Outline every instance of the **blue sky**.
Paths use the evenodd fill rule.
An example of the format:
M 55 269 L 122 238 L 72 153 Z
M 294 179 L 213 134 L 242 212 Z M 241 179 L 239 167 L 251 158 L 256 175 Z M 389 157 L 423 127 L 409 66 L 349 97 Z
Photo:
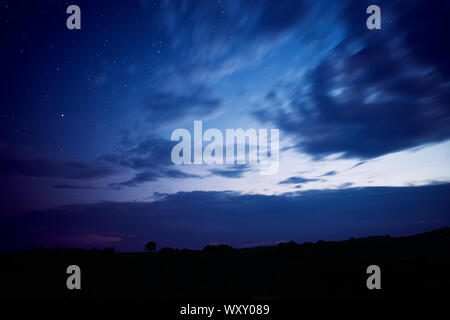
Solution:
M 367 30 L 366 25 L 368 1 L 219 1 L 78 1 L 82 18 L 82 30 L 67 30 L 65 9 L 71 3 L 43 1 L 1 1 L 2 77 L 0 112 L 0 183 L 2 217 L 14 225 L 13 234 L 30 232 L 30 238 L 13 248 L 30 247 L 45 243 L 49 246 L 101 246 L 113 243 L 124 250 L 139 249 L 138 241 L 125 241 L 129 235 L 142 239 L 140 205 L 152 215 L 156 204 L 183 206 L 183 199 L 213 198 L 207 210 L 213 211 L 222 204 L 241 197 L 250 203 L 249 216 L 238 223 L 257 229 L 247 238 L 228 229 L 215 238 L 213 230 L 221 225 L 220 219 L 211 219 L 211 232 L 205 235 L 202 215 L 194 215 L 188 224 L 181 213 L 171 216 L 172 229 L 163 228 L 166 222 L 156 219 L 147 236 L 168 245 L 199 247 L 212 242 L 227 241 L 236 245 L 294 239 L 313 240 L 324 234 L 346 237 L 392 231 L 402 234 L 428 228 L 448 225 L 448 200 L 437 191 L 435 213 L 426 213 L 431 201 L 426 186 L 444 185 L 450 181 L 450 78 L 448 24 L 449 4 L 445 1 L 409 1 L 407 5 L 399 1 L 378 1 L 381 11 L 381 30 Z M 254 167 L 238 165 L 174 165 L 171 161 L 171 132 L 178 127 L 192 131 L 194 120 L 202 120 L 205 128 L 231 129 L 276 128 L 280 130 L 280 169 L 276 175 L 264 176 Z M 374 228 L 361 222 L 361 233 L 350 215 L 337 215 L 350 204 L 327 211 L 314 225 L 300 213 L 278 221 L 276 215 L 267 220 L 279 226 L 276 233 L 269 233 L 256 212 L 267 197 L 285 203 L 277 209 L 281 214 L 292 211 L 287 198 L 301 199 L 311 192 L 320 192 L 326 200 L 332 192 L 367 192 L 381 188 L 403 194 L 412 187 L 417 187 L 423 217 L 402 215 L 404 229 L 374 217 Z M 101 228 L 106 219 L 93 214 L 91 223 L 74 223 L 72 229 L 56 217 L 51 225 L 43 216 L 53 216 L 61 210 L 77 217 L 79 205 L 86 213 L 94 207 L 112 203 L 128 208 L 119 214 L 129 215 L 127 228 Z M 307 237 L 296 236 L 290 224 L 313 230 Z M 191 230 L 182 242 L 174 230 Z M 380 209 L 397 207 L 377 198 Z M 34 225 L 24 222 L 29 215 L 35 216 Z M 197 207 L 193 205 L 186 210 L 193 213 Z

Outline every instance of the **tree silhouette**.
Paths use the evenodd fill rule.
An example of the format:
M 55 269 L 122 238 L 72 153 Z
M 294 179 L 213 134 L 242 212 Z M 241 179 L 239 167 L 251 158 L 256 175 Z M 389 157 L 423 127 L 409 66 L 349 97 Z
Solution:
M 153 241 L 148 242 L 145 246 L 145 251 L 152 252 L 156 250 L 156 243 Z

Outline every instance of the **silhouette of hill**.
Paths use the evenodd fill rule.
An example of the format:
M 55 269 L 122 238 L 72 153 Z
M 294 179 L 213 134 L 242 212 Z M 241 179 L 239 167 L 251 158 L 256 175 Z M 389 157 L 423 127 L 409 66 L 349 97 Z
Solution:
M 335 242 L 323 241 L 299 244 L 293 242 L 283 243 L 273 246 L 235 249 L 225 245 L 208 246 L 201 250 L 163 248 L 157 252 L 127 253 L 115 252 L 113 248 L 102 250 L 61 249 L 51 250 L 40 248 L 31 251 L 0 254 L 0 271 L 3 279 L 1 289 L 3 298 L 72 299 L 110 298 L 119 299 L 193 300 L 244 299 L 275 300 L 294 299 L 323 299 L 450 298 L 450 228 L 443 228 L 429 232 L 405 237 L 378 236 Z M 82 290 L 68 290 L 66 286 L 66 268 L 73 264 L 80 266 Z M 374 264 L 381 267 L 381 290 L 368 290 L 366 286 L 366 268 Z

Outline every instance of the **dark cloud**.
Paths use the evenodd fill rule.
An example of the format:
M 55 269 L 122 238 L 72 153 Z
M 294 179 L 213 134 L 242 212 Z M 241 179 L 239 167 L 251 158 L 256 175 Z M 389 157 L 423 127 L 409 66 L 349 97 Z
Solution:
M 176 143 L 168 140 L 156 137 L 146 137 L 142 139 L 131 139 L 127 133 L 125 133 L 120 146 L 115 152 L 104 156 L 100 159 L 116 164 L 134 169 L 145 169 L 171 165 L 172 164 L 171 157 L 171 150 Z
M 174 62 L 169 68 L 178 75 L 186 77 L 195 73 L 202 78 L 207 74 L 214 73 L 221 74 L 235 62 L 254 57 L 257 49 L 276 41 L 279 36 L 291 31 L 310 11 L 310 1 L 302 1 L 280 0 L 275 3 L 271 0 L 253 1 L 244 1 L 223 2 L 219 4 L 211 1 L 198 2 L 194 1 L 186 1 L 181 5 L 175 1 L 169 1 L 165 8 L 167 15 L 162 16 L 158 23 L 159 27 L 164 27 L 171 36 L 173 45 L 168 53 L 170 60 Z M 247 60 L 247 64 L 252 62 Z
M 212 242 L 229 244 L 235 246 L 262 241 L 275 243 L 280 240 L 293 240 L 298 242 L 322 240 L 339 240 L 354 237 L 384 234 L 403 235 L 425 231 L 450 224 L 450 184 L 419 187 L 393 187 L 350 188 L 341 190 L 316 190 L 276 196 L 256 195 L 244 195 L 232 192 L 182 192 L 166 196 L 162 199 L 154 202 L 106 202 L 94 204 L 73 205 L 16 216 L 0 217 L 0 244 L 2 250 L 13 250 L 36 247 L 42 245 L 49 247 L 77 246 L 90 247 L 102 247 L 114 240 L 114 245 L 120 250 L 141 250 L 150 237 L 160 246 L 200 248 Z M 95 238 L 96 242 L 86 243 L 86 237 Z
M 211 169 L 210 172 L 213 175 L 215 175 L 227 178 L 241 178 L 245 173 L 250 171 L 252 169 L 247 165 L 234 165 L 225 169 Z
M 306 75 L 307 85 L 300 81 L 279 86 L 273 89 L 280 94 L 270 92 L 267 107 L 255 113 L 259 118 L 274 123 L 286 132 L 298 138 L 297 149 L 318 157 L 336 153 L 343 153 L 344 157 L 370 158 L 424 144 L 443 141 L 450 137 L 450 98 L 448 64 L 448 43 L 443 44 L 449 37 L 449 21 L 443 12 L 448 12 L 448 4 L 439 1 L 430 5 L 424 2 L 412 1 L 407 5 L 382 2 L 382 30 L 368 31 L 365 26 L 365 2 L 360 3 L 350 2 L 343 12 L 343 21 L 348 27 L 348 34 L 330 54 Z M 278 96 L 289 97 L 284 101 L 279 101 Z
M 299 1 L 283 0 L 275 2 L 268 0 L 263 2 L 260 16 L 258 22 L 258 28 L 261 32 L 265 32 L 269 31 L 274 32 L 280 32 L 295 27 L 308 11 L 307 1 Z
M 125 133 L 122 144 L 116 152 L 104 156 L 100 159 L 118 165 L 134 169 L 138 171 L 132 179 L 123 182 L 111 183 L 110 187 L 114 189 L 119 189 L 123 187 L 135 187 L 143 183 L 148 182 L 155 181 L 161 178 L 183 179 L 190 178 L 202 178 L 199 175 L 189 174 L 177 169 L 170 159 L 172 147 L 176 142 L 169 141 L 161 138 L 145 138 L 137 141 L 132 139 Z
M 53 188 L 58 189 L 78 190 L 101 190 L 106 188 L 104 188 L 98 187 L 85 185 L 81 185 L 63 184 L 60 184 L 53 186 Z
M 287 179 L 279 182 L 279 184 L 298 184 L 311 182 L 316 181 L 320 181 L 320 179 L 313 179 L 315 178 L 310 179 L 301 177 L 293 176 L 294 177 L 290 177 Z
M 353 183 L 351 182 L 347 182 L 342 184 L 338 187 L 341 189 L 349 187 L 353 185 Z
M 103 163 L 96 161 L 90 163 L 78 161 L 60 162 L 43 158 L 0 158 L 0 176 L 19 177 L 59 178 L 83 180 L 92 180 L 108 178 L 117 175 L 117 171 Z
M 210 89 L 217 80 L 245 68 L 259 60 L 265 52 L 270 51 L 272 47 L 283 35 L 291 31 L 309 11 L 308 1 L 296 1 L 282 0 L 277 2 L 269 1 L 224 1 L 220 3 L 213 1 L 182 1 L 168 1 L 161 7 L 146 8 L 152 12 L 162 10 L 161 14 L 156 14 L 152 19 L 162 38 L 156 44 L 164 44 L 160 50 L 163 55 L 157 57 L 152 61 L 160 67 L 151 70 L 152 87 L 143 101 L 144 108 L 149 112 L 148 119 L 154 128 L 191 117 L 206 117 L 222 108 L 222 97 Z

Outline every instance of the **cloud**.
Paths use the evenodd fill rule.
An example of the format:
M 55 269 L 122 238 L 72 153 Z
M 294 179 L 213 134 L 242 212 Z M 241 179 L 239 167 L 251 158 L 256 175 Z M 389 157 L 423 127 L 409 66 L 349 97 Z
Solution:
M 44 158 L 22 158 L 4 157 L 0 159 L 0 176 L 19 177 L 57 178 L 62 178 L 78 180 L 98 180 L 113 177 L 118 174 L 116 170 L 106 165 L 100 161 L 86 162 L 78 161 L 60 162 Z
M 320 179 L 309 179 L 301 177 L 293 176 L 294 177 L 290 177 L 287 179 L 279 182 L 279 184 L 297 184 L 311 182 L 316 181 L 320 181 Z
M 175 2 L 168 2 L 164 9 L 166 14 L 162 16 L 154 23 L 168 31 L 171 37 L 171 46 L 168 53 L 171 64 L 169 63 L 168 70 L 186 79 L 196 75 L 201 79 L 215 79 L 214 74 L 221 76 L 227 74 L 227 70 L 236 71 L 257 60 L 258 52 L 274 43 L 284 34 L 290 32 L 308 13 L 310 8 L 309 1 L 297 1 L 283 0 L 275 2 L 268 0 L 255 2 L 243 1 L 223 2 L 219 4 L 208 1 L 204 2 L 186 1 L 181 5 Z
M 220 82 L 226 77 L 232 75 L 260 62 L 268 53 L 277 48 L 277 43 L 283 42 L 283 37 L 291 32 L 310 11 L 310 2 L 283 0 L 275 2 L 266 0 L 257 2 L 247 1 L 224 1 L 220 3 L 213 1 L 196 2 L 184 0 L 182 4 L 176 1 L 167 1 L 160 7 L 142 6 L 152 14 L 151 19 L 154 33 L 160 35 L 155 50 L 161 53 L 152 59 L 152 65 L 158 66 L 151 69 L 151 86 L 146 97 L 142 101 L 153 128 L 162 126 L 192 117 L 208 117 L 221 111 L 225 99 L 220 95 L 223 87 Z M 143 68 L 148 65 L 148 61 L 144 61 Z
M 198 175 L 190 174 L 183 172 L 179 170 L 163 168 L 159 170 L 156 169 L 152 171 L 149 170 L 138 173 L 131 179 L 124 182 L 118 183 L 113 183 L 109 185 L 114 189 L 119 189 L 124 186 L 129 187 L 136 187 L 141 184 L 144 183 L 158 180 L 160 178 L 166 177 L 174 179 L 200 178 L 203 178 Z
M 135 141 L 125 133 L 121 144 L 114 152 L 101 157 L 97 160 L 89 162 L 77 161 L 68 161 L 64 162 L 41 158 L 0 157 L 0 176 L 12 177 L 56 178 L 73 180 L 94 181 L 117 177 L 123 170 L 119 170 L 119 166 L 136 170 L 138 171 L 132 179 L 117 183 L 112 183 L 108 186 L 102 187 L 86 185 L 78 185 L 63 183 L 58 184 L 52 187 L 58 189 L 100 190 L 109 188 L 118 189 L 127 186 L 136 186 L 145 182 L 154 181 L 164 177 L 175 179 L 201 178 L 201 176 L 187 173 L 175 168 L 170 158 L 172 142 L 161 138 L 147 138 Z
M 101 190 L 106 188 L 96 187 L 94 186 L 80 185 L 64 184 L 61 184 L 53 186 L 53 188 L 58 189 L 78 190 Z
M 326 173 L 321 176 L 333 176 L 337 174 L 339 172 L 335 171 L 330 171 Z
M 281 32 L 293 28 L 297 24 L 298 24 L 308 11 L 309 7 L 307 1 L 299 1 L 283 0 L 275 2 L 267 0 L 263 2 L 261 12 L 258 21 L 258 30 L 263 33 L 268 31 L 273 32 Z
M 234 166 L 224 169 L 211 169 L 210 172 L 211 174 L 227 178 L 241 178 L 245 173 L 250 171 L 251 170 L 249 166 L 247 165 L 232 165 Z
M 347 33 L 342 40 L 327 56 L 298 79 L 274 87 L 267 96 L 264 107 L 254 113 L 259 119 L 274 123 L 286 133 L 294 136 L 298 150 L 319 158 L 336 153 L 342 153 L 344 157 L 371 158 L 425 144 L 439 142 L 450 138 L 450 91 L 448 61 L 443 55 L 448 44 L 441 48 L 442 40 L 449 37 L 449 22 L 438 6 L 431 6 L 414 1 L 405 6 L 382 2 L 382 30 L 372 32 L 367 30 L 361 13 L 365 11 L 364 3 L 349 2 L 343 11 L 342 23 L 347 26 Z M 426 36 L 425 30 L 432 35 L 435 29 L 439 37 Z
M 110 162 L 114 164 L 135 169 L 145 169 L 162 166 L 172 165 L 171 156 L 171 151 L 176 142 L 169 141 L 169 140 L 157 137 L 145 137 L 141 139 L 136 138 L 134 139 L 130 137 L 128 133 L 125 133 L 120 146 L 114 152 L 101 157 L 102 160 Z
M 176 168 L 172 162 L 170 157 L 172 148 L 176 142 L 169 141 L 161 138 L 152 138 L 148 137 L 138 140 L 130 138 L 126 132 L 121 145 L 114 153 L 103 156 L 102 160 L 110 162 L 114 164 L 133 169 L 138 171 L 131 179 L 121 182 L 112 183 L 108 186 L 114 189 L 120 189 L 123 187 L 134 187 L 147 182 L 155 181 L 161 178 L 183 179 L 190 178 L 203 178 L 200 176 L 186 173 Z
M 293 240 L 297 242 L 322 240 L 339 240 L 354 237 L 384 234 L 399 235 L 411 234 L 450 225 L 450 204 L 449 200 L 450 184 L 417 187 L 384 187 L 350 188 L 339 190 L 315 190 L 275 196 L 257 195 L 247 195 L 231 192 L 178 192 L 153 202 L 105 202 L 93 204 L 68 205 L 63 207 L 31 212 L 25 215 L 0 217 L 0 250 L 16 250 L 36 247 L 42 245 L 50 248 L 68 246 L 101 247 L 112 241 L 118 250 L 142 250 L 145 243 L 150 239 L 155 240 L 160 247 L 167 246 L 183 248 L 200 248 L 210 243 L 225 243 L 235 246 L 263 241 L 275 243 L 280 239 Z M 85 240 L 93 235 L 95 239 L 89 243 Z M 60 241 L 57 237 L 65 237 L 71 241 Z
M 147 96 L 144 102 L 144 106 L 149 112 L 148 119 L 156 126 L 172 123 L 183 119 L 187 117 L 206 117 L 218 110 L 221 105 L 221 99 L 215 96 L 207 89 L 203 87 L 199 87 L 189 91 L 186 93 L 180 93 L 172 91 L 153 93 Z

